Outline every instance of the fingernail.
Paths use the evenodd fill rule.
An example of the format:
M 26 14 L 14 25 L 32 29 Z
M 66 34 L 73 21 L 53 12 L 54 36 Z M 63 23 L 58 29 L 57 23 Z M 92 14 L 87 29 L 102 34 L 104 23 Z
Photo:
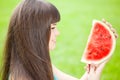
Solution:
M 118 38 L 118 34 L 114 34 L 116 39 Z
M 114 33 L 116 33 L 116 30 L 113 28 L 111 28 L 111 31 Z

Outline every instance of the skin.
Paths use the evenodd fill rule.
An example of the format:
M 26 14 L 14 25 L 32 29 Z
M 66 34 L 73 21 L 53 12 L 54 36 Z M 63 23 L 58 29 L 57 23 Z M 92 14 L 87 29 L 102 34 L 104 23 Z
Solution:
M 49 49 L 52 50 L 56 47 L 56 37 L 60 34 L 56 26 L 57 24 L 58 23 L 55 23 L 51 24 L 51 34 L 49 44 Z
M 54 75 L 59 79 L 57 80 L 100 80 L 101 72 L 102 74 L 103 69 L 108 61 L 110 60 L 110 58 L 108 59 L 107 60 L 100 64 L 94 65 L 96 64 L 87 64 L 86 69 L 85 67 L 86 71 L 83 76 L 79 79 L 65 73 L 60 70 L 53 65 L 52 66 Z M 53 23 L 52 25 L 51 23 L 51 33 L 49 45 L 49 49 L 52 50 L 55 48 L 56 44 L 56 37 L 60 34 L 56 26 L 57 26 L 57 23 Z M 111 30 L 115 36 L 116 40 L 118 37 L 118 36 L 114 28 L 112 28 L 112 25 L 110 23 L 106 22 L 107 21 L 103 19 L 102 21 L 107 25 L 108 25 L 108 26 Z

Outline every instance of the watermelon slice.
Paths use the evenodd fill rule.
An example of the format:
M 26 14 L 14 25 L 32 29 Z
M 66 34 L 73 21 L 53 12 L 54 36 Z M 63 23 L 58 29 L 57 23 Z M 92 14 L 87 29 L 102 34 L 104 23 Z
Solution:
M 113 33 L 107 25 L 101 21 L 95 20 L 93 20 L 93 24 L 92 27 L 91 32 L 88 39 L 87 45 L 86 47 L 83 55 L 81 61 L 88 64 L 98 64 L 104 61 L 110 57 L 112 55 L 115 48 L 116 42 L 115 37 Z

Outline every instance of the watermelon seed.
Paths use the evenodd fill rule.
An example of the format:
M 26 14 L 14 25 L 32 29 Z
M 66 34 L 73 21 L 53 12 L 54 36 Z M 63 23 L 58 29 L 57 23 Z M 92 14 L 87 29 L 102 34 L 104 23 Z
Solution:
M 101 48 L 102 51 L 105 51 L 103 50 L 105 49 Z
M 111 36 L 106 37 L 109 39 L 111 39 Z
M 90 51 L 88 54 L 92 54 Z

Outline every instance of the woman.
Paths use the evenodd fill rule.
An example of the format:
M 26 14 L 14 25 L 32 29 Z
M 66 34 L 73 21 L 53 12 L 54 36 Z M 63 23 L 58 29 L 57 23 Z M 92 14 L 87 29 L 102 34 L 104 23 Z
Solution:
M 8 78 L 11 80 L 49 80 L 53 80 L 53 75 L 50 58 L 49 53 L 49 42 L 51 31 L 55 28 L 50 26 L 52 25 L 50 24 L 55 25 L 54 23 L 58 22 L 60 20 L 60 16 L 58 10 L 51 4 L 43 0 L 24 0 L 18 5 L 13 14 L 10 21 L 9 27 L 5 49 L 5 61 L 4 65 L 3 78 L 2 80 L 7 80 Z
M 60 20 L 60 15 L 56 7 L 50 3 L 45 1 L 46 0 L 24 0 L 17 6 L 11 18 L 8 31 L 7 38 L 6 42 L 4 56 L 5 54 L 3 70 L 2 80 L 45 80 L 80 80 L 62 72 L 58 69 L 55 66 L 51 65 L 51 62 L 49 54 L 49 50 L 51 50 L 55 48 L 56 40 L 56 36 L 60 34 L 59 33 L 56 27 L 57 22 L 61 21 Z M 96 70 L 96 73 L 92 72 L 92 69 L 96 68 L 96 66 L 92 65 L 90 72 L 86 72 L 81 79 L 82 80 L 92 80 L 93 76 L 95 79 L 93 80 L 99 80 L 100 78 L 99 79 L 102 70 L 106 62 L 103 62 L 105 63 L 99 65 Z M 89 77 L 87 76 L 92 75 Z M 96 75 L 96 79 L 95 77 Z

